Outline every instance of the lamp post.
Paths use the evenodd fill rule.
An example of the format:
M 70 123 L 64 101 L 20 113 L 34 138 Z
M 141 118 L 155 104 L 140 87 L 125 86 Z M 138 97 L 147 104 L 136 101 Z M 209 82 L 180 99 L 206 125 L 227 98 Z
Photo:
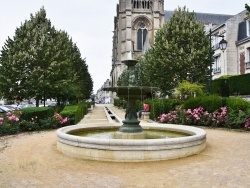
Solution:
M 210 48 L 210 69 L 209 73 L 210 71 L 209 80 L 209 92 L 211 96 L 212 92 L 212 62 L 213 64 L 212 59 L 213 52 L 212 45 L 212 36 L 221 37 L 222 37 L 222 39 L 219 43 L 220 50 L 222 50 L 224 52 L 227 46 L 227 42 L 224 38 L 224 35 L 212 35 L 212 33 L 211 28 L 209 32 Z

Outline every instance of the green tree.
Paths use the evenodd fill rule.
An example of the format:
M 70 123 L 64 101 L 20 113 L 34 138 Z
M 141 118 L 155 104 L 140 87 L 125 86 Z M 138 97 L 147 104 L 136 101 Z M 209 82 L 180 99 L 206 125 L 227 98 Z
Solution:
M 181 95 L 183 99 L 184 98 L 187 98 L 196 96 L 200 96 L 205 95 L 205 92 L 203 90 L 204 86 L 201 85 L 196 83 L 191 83 L 185 80 L 183 80 L 183 81 L 179 83 L 175 89 L 176 89 L 175 95 Z
M 175 11 L 172 17 L 166 22 L 162 28 L 157 31 L 154 44 L 150 50 L 145 55 L 145 62 L 142 67 L 143 74 L 146 78 L 147 85 L 156 86 L 160 87 L 163 92 L 167 94 L 172 93 L 174 88 L 183 80 L 188 80 L 192 82 L 204 83 L 207 82 L 207 76 L 209 72 L 208 65 L 209 67 L 209 40 L 204 31 L 204 25 L 197 20 L 194 13 L 189 13 L 185 6 L 183 9 L 179 8 Z
M 245 7 L 247 11 L 247 15 L 246 19 L 250 19 L 250 6 L 247 4 L 245 4 Z
M 67 100 L 69 95 L 73 95 L 77 97 L 85 95 L 86 99 L 92 90 L 93 84 L 92 80 L 85 62 L 81 57 L 79 51 L 66 32 L 62 31 L 58 31 L 52 26 L 50 21 L 46 17 L 46 10 L 43 8 L 33 16 L 31 13 L 30 20 L 24 22 L 20 27 L 16 29 L 15 35 L 12 40 L 9 36 L 2 49 L 0 59 L 0 69 L 1 73 L 0 78 L 1 82 L 0 83 L 1 92 L 3 97 L 10 100 L 19 100 L 32 98 L 36 98 L 37 104 L 40 99 L 55 98 L 59 101 Z M 85 75 L 84 79 L 79 79 L 80 74 Z M 77 95 L 76 92 L 80 92 Z
M 88 70 L 88 67 L 86 63 L 86 60 L 81 58 L 81 54 L 77 46 L 75 44 L 73 48 L 74 53 L 72 61 L 73 63 L 73 75 L 72 80 L 74 84 L 74 91 L 75 89 L 74 95 L 71 95 L 71 99 L 80 100 L 87 99 L 91 96 L 93 88 L 93 83 L 92 78 Z
M 145 85 L 144 76 L 142 70 L 142 65 L 144 62 L 144 57 L 142 56 L 140 56 L 137 58 L 138 62 L 134 67 L 134 68 L 133 72 L 135 76 L 135 80 L 133 84 L 135 86 L 147 86 Z M 119 86 L 128 86 L 129 84 L 129 73 L 127 69 L 125 69 L 119 77 L 117 84 Z

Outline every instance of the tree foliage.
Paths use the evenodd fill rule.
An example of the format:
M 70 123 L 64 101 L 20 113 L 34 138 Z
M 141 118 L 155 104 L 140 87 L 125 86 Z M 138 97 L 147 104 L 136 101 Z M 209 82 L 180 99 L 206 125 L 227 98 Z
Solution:
M 12 40 L 9 36 L 2 49 L 0 59 L 0 79 L 1 97 L 12 100 L 21 100 L 25 99 L 36 98 L 37 101 L 42 99 L 55 98 L 59 101 L 69 99 L 69 97 L 76 99 L 88 98 L 93 88 L 93 83 L 84 58 L 83 60 L 79 51 L 66 32 L 60 30 L 56 30 L 51 24 L 50 20 L 46 18 L 46 12 L 44 8 L 42 8 L 34 15 L 31 14 L 30 19 L 22 23 L 20 27 L 16 29 L 14 38 Z
M 143 73 L 145 77 L 147 85 L 160 87 L 163 92 L 168 94 L 173 92 L 173 90 L 181 81 L 186 80 L 193 82 L 203 83 L 206 82 L 209 71 L 208 67 L 209 65 L 209 40 L 204 31 L 204 25 L 197 20 L 194 13 L 189 13 L 185 6 L 183 9 L 179 8 L 175 11 L 172 17 L 164 24 L 162 28 L 157 31 L 154 44 L 151 49 L 149 49 L 145 55 L 145 62 L 142 67 Z
M 143 74 L 142 68 L 144 61 L 145 63 L 145 58 L 142 56 L 138 56 L 137 59 L 138 63 L 134 66 L 133 75 L 134 73 L 135 77 L 134 81 L 133 86 L 147 86 L 147 84 L 145 80 L 145 76 Z M 126 68 L 119 77 L 117 84 L 119 86 L 128 86 L 129 84 L 129 72 Z
M 191 83 L 185 80 L 181 82 L 180 82 L 176 88 L 175 88 L 177 92 L 175 93 L 179 95 L 179 93 L 182 97 L 189 96 L 187 97 L 201 96 L 205 94 L 203 90 L 204 86 L 201 85 L 196 83 Z
M 246 2 L 245 7 L 247 11 L 247 15 L 246 19 L 250 19 L 250 7 Z

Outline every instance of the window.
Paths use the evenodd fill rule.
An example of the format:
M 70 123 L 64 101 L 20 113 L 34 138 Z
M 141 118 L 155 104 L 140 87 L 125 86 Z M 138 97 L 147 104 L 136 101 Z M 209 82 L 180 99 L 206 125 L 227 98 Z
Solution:
M 246 69 L 250 69 L 250 48 L 247 48 L 247 56 Z
M 217 33 L 217 34 L 216 33 L 214 37 L 213 35 L 213 45 L 214 49 L 218 49 L 219 47 L 220 37 L 216 35 L 220 35 Z
M 214 73 L 221 73 L 221 65 L 220 56 L 216 56 L 215 59 L 215 66 Z
M 135 9 L 150 9 L 151 4 L 152 4 L 151 0 L 133 0 L 132 2 L 134 10 Z
M 247 36 L 250 36 L 250 20 L 247 20 L 246 22 L 246 26 L 247 32 L 246 30 Z
M 144 22 L 143 24 L 142 22 L 139 26 L 139 28 L 137 32 L 137 49 L 142 51 L 143 49 L 144 44 L 146 39 L 147 34 L 147 30 L 146 30 Z

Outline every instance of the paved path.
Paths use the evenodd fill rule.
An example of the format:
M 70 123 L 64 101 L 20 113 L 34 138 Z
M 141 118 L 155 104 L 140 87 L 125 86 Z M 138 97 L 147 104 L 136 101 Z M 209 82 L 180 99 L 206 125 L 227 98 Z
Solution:
M 91 111 L 86 115 L 85 116 L 78 124 L 82 124 L 97 123 L 109 123 L 104 110 L 105 105 L 96 105 L 93 110 L 94 111 Z
M 104 108 L 107 107 L 119 117 L 119 119 L 124 120 L 125 114 L 125 110 L 121 108 L 119 108 L 111 104 L 97 104 L 91 112 L 86 115 L 85 116 L 78 124 L 101 123 L 109 123 L 108 118 L 106 116 Z M 143 125 L 144 123 L 148 123 L 148 121 L 144 120 L 140 120 L 140 124 Z

